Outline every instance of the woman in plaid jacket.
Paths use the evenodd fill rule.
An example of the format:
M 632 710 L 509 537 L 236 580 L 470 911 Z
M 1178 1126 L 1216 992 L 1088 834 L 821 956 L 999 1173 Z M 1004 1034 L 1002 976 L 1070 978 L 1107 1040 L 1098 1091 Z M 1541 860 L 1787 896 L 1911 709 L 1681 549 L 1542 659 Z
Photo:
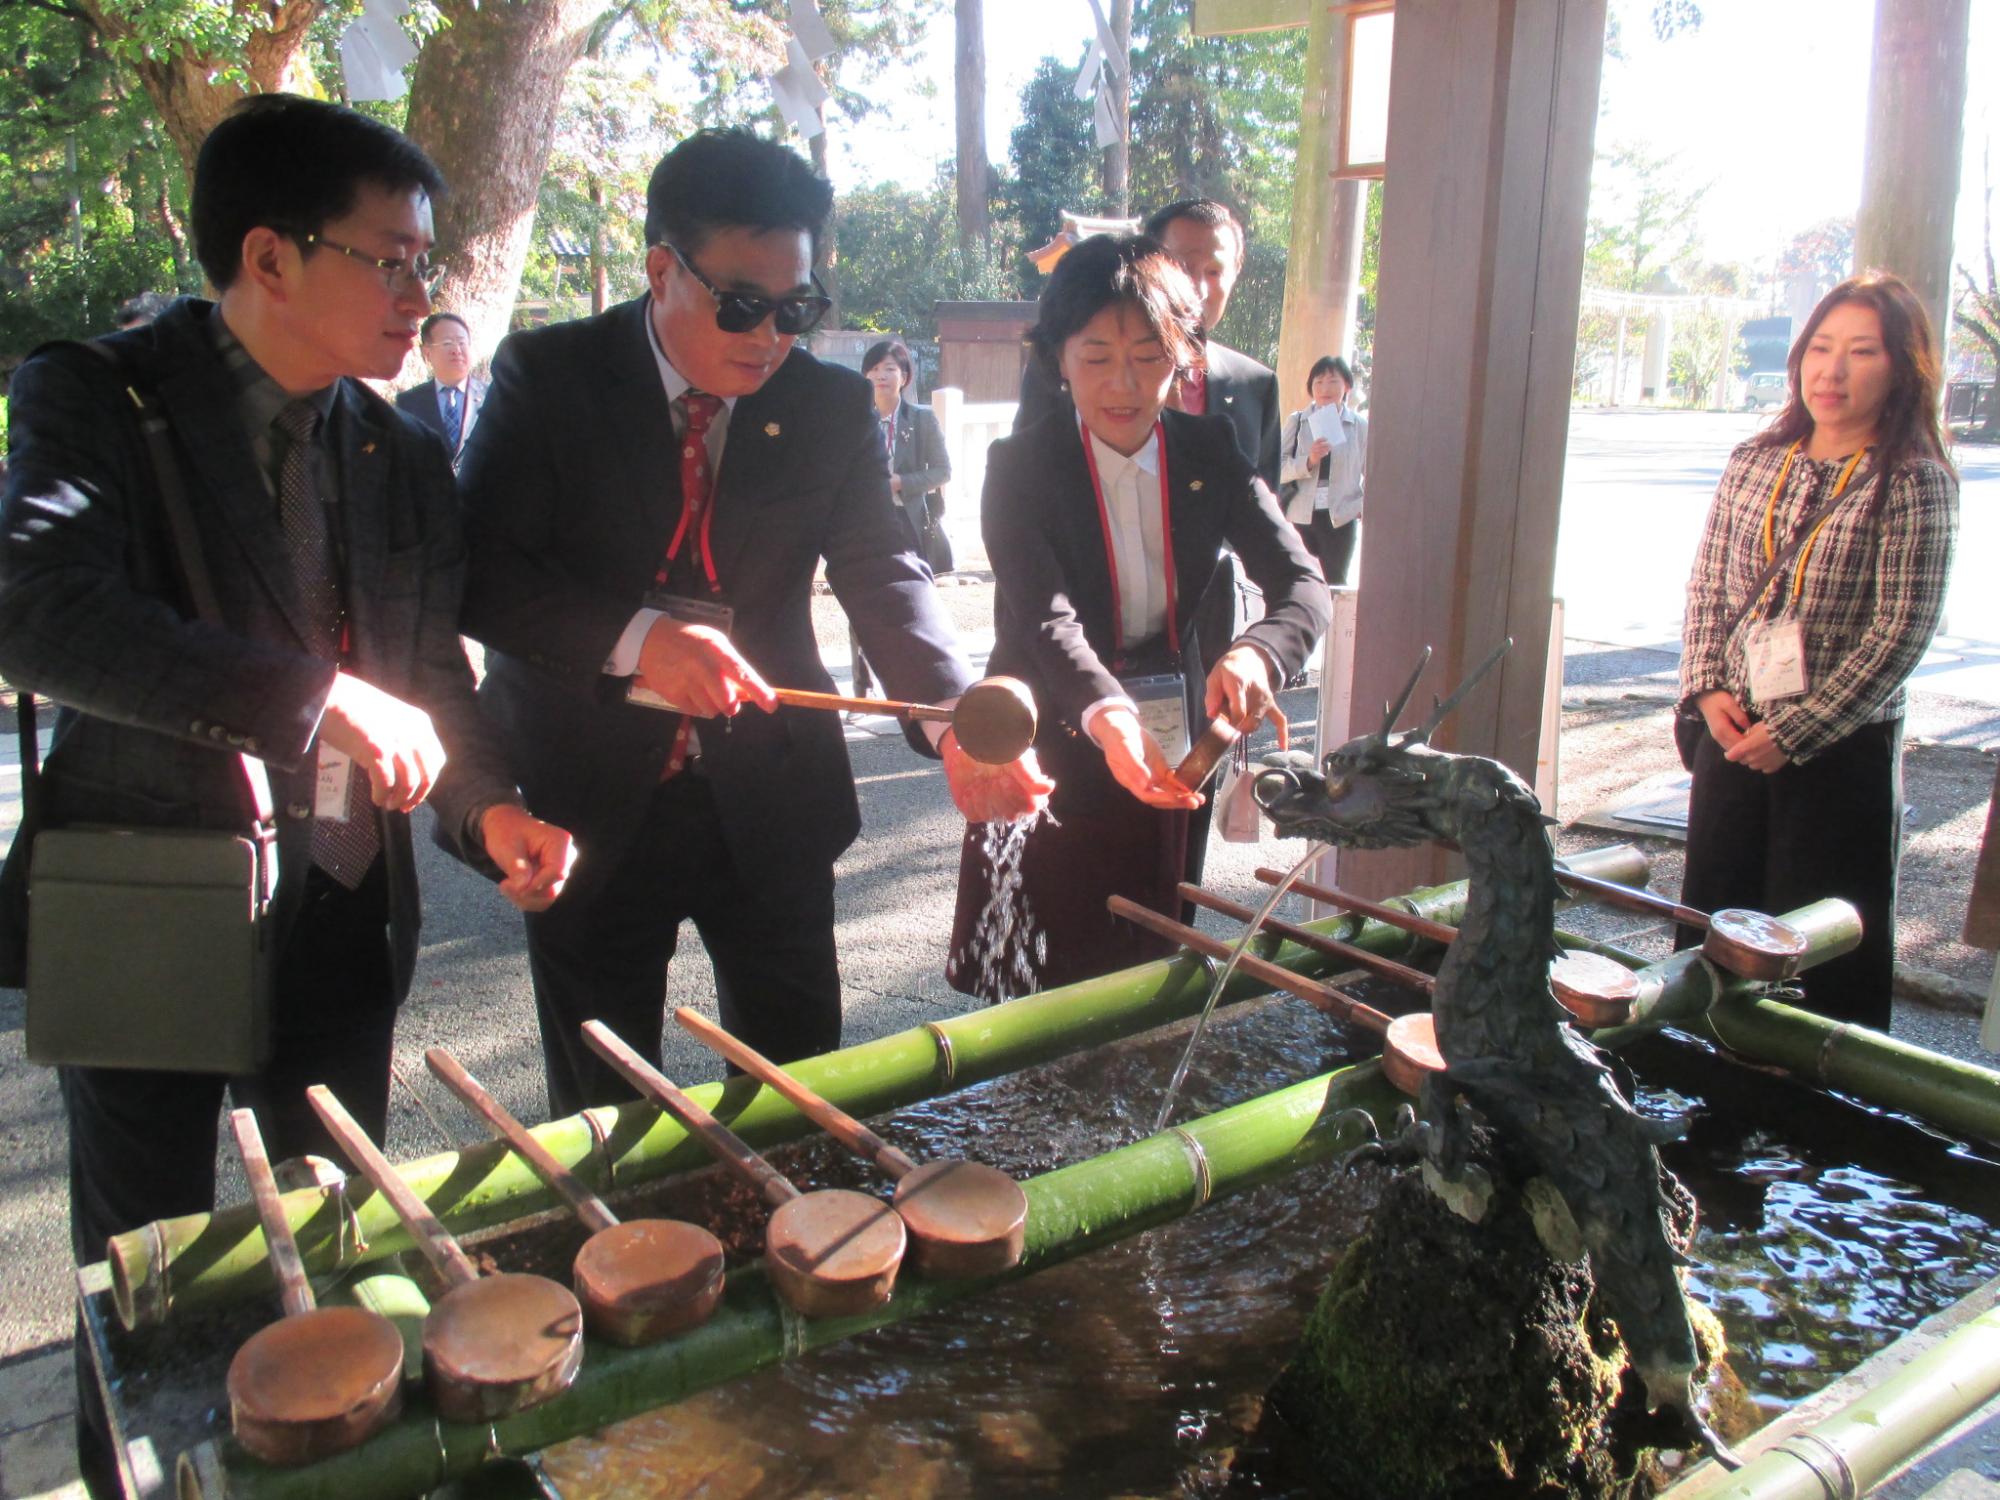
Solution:
M 1902 810 L 1900 761 L 1906 680 L 1925 652 L 1941 617 L 1957 525 L 1958 487 L 1938 425 L 1939 356 L 1927 314 L 1905 282 L 1872 271 L 1840 284 L 1818 304 L 1789 353 L 1790 400 L 1770 427 L 1732 452 L 1710 512 L 1689 585 L 1679 689 L 1683 715 L 1698 715 L 1683 901 L 1701 910 L 1742 907 L 1778 914 L 1824 896 L 1848 899 L 1863 916 L 1863 940 L 1853 953 L 1808 972 L 1805 1003 L 1817 1012 L 1885 1030 L 1890 1026 L 1896 880 Z

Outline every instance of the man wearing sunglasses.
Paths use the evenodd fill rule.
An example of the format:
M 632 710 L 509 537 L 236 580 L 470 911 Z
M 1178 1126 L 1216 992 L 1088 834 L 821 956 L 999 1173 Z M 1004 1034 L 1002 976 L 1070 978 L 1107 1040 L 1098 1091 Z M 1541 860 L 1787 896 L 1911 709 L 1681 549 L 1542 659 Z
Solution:
M 588 320 L 514 334 L 496 352 L 486 408 L 460 468 L 471 553 L 464 631 L 488 647 L 482 701 L 509 741 L 529 806 L 576 832 L 578 877 L 558 905 L 528 919 L 527 932 L 554 1114 L 629 1097 L 629 1089 L 582 1045 L 579 1023 L 601 1017 L 640 1051 L 658 1059 L 667 973 L 681 919 L 692 918 L 714 963 L 723 1024 L 772 1057 L 787 1061 L 839 1045 L 840 987 L 834 945 L 833 863 L 859 831 L 858 804 L 837 715 L 776 705 L 771 686 L 829 689 L 810 618 L 813 579 L 819 564 L 892 696 L 949 702 L 971 677 L 893 502 L 869 384 L 794 347 L 829 305 L 812 271 L 832 191 L 795 153 L 743 131 L 702 131 L 663 158 L 648 187 L 647 295 Z M 987 768 L 918 730 L 913 747 L 942 757 L 956 803 L 972 819 L 1016 817 L 1042 805 L 1051 786 L 1031 761 Z

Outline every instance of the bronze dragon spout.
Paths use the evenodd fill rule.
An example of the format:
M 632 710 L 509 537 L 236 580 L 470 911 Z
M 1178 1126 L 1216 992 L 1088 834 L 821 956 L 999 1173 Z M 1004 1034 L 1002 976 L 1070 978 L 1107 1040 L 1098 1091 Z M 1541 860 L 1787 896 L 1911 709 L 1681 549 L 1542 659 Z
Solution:
M 1675 1407 L 1724 1463 L 1733 1459 L 1695 1411 L 1690 1384 L 1698 1357 L 1678 1268 L 1687 1263 L 1671 1241 L 1657 1144 L 1680 1134 L 1680 1125 L 1639 1116 L 1621 1092 L 1603 1054 L 1569 1025 L 1549 983 L 1557 885 L 1547 819 L 1531 789 L 1497 760 L 1439 750 L 1429 740 L 1440 724 L 1512 645 L 1504 643 L 1416 729 L 1393 729 L 1430 659 L 1429 648 L 1379 730 L 1334 748 L 1317 768 L 1301 753 L 1268 757 L 1255 782 L 1255 797 L 1281 833 L 1357 848 L 1406 847 L 1434 840 L 1455 844 L 1468 862 L 1469 888 L 1464 921 L 1437 974 L 1432 1010 L 1445 1072 L 1431 1076 L 1399 1146 L 1422 1156 L 1442 1182 L 1463 1189 L 1479 1171 L 1467 1162 L 1469 1123 L 1465 1103 L 1554 1186 L 1591 1261 L 1597 1286 L 1646 1385 L 1649 1406 Z

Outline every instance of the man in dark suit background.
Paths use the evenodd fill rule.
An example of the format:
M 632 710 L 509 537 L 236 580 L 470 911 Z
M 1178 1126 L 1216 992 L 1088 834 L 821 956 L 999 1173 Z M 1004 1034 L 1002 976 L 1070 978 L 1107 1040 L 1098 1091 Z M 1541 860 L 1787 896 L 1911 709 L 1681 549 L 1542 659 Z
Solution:
M 396 395 L 396 406 L 439 434 L 457 467 L 483 404 L 487 381 L 473 374 L 470 328 L 458 314 L 443 311 L 433 313 L 422 322 L 419 349 L 433 378 Z
M 443 447 L 358 382 L 398 371 L 425 311 L 437 168 L 400 133 L 339 107 L 280 94 L 249 98 L 208 135 L 196 165 L 190 217 L 198 256 L 221 301 L 179 301 L 149 326 L 111 338 L 117 369 L 79 345 L 50 345 L 21 368 L 11 385 L 12 466 L 0 510 L 0 674 L 62 705 L 39 788 L 0 877 L 0 968 L 20 983 L 30 850 L 39 828 L 94 823 L 250 831 L 243 755 L 269 772 L 279 828 L 271 1061 L 250 1077 L 85 1067 L 60 1070 L 69 1129 L 71 1229 L 79 1262 L 101 1257 L 107 1235 L 212 1207 L 217 1112 L 225 1089 L 256 1111 L 274 1156 L 333 1152 L 302 1091 L 326 1082 L 378 1140 L 385 1127 L 391 1028 L 414 964 L 419 908 L 407 813 L 429 797 L 443 838 L 506 879 L 502 888 L 519 906 L 547 905 L 568 866 L 568 835 L 528 816 L 478 712 L 456 626 L 464 550 Z M 129 388 L 152 392 L 167 422 L 223 624 L 192 620 Z M 108 1456 L 94 1439 L 82 1444 L 86 1478 L 104 1485 Z
M 664 157 L 648 185 L 648 294 L 590 319 L 514 334 L 497 351 L 486 413 L 461 471 L 471 557 L 464 630 L 489 648 L 481 699 L 509 742 L 529 806 L 577 833 L 579 875 L 559 905 L 526 921 L 553 1111 L 627 1098 L 630 1090 L 580 1042 L 579 1023 L 598 1017 L 657 1060 L 667 971 L 682 918 L 692 918 L 714 963 L 723 1024 L 780 1061 L 838 1045 L 841 997 L 834 944 L 833 862 L 859 831 L 858 806 L 837 715 L 778 706 L 769 685 L 829 689 L 810 620 L 812 582 L 819 562 L 886 687 L 899 699 L 951 700 L 970 675 L 890 495 L 888 468 L 867 382 L 793 347 L 828 305 L 811 274 L 832 191 L 795 153 L 743 131 L 702 131 Z M 949 732 L 911 744 L 942 757 L 956 803 L 972 820 L 1016 816 L 1042 804 L 1049 788 L 1030 757 L 998 769 L 969 761 Z

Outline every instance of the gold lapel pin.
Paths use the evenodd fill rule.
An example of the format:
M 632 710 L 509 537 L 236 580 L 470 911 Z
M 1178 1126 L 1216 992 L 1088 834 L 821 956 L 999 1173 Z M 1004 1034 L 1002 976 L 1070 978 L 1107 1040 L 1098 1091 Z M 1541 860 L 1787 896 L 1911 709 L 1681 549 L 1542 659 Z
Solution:
M 1189 487 L 1191 491 L 1200 492 L 1203 487 L 1203 481 L 1196 479 L 1191 481 Z
M 361 450 L 364 455 L 371 454 L 375 451 L 376 445 L 372 440 L 363 444 Z
M 781 432 L 781 428 L 779 423 L 774 421 L 766 424 L 763 430 L 767 436 L 774 438 L 779 436 Z

